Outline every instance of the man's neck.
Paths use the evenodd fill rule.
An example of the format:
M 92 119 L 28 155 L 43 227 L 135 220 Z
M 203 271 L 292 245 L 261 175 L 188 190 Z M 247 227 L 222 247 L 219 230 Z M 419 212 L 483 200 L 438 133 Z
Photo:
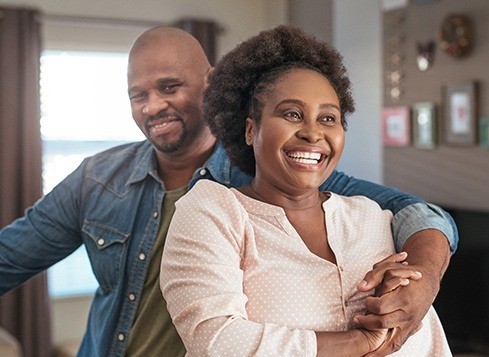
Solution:
M 166 190 L 174 190 L 188 185 L 194 173 L 198 168 L 202 167 L 211 155 L 217 142 L 213 136 L 209 136 L 206 140 L 202 140 L 184 152 L 177 155 L 157 155 L 158 159 L 160 177 L 164 183 Z

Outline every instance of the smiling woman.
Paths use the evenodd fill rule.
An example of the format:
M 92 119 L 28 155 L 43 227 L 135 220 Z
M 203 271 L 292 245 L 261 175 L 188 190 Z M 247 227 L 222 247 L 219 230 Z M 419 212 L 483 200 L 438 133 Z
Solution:
M 362 356 L 398 343 L 392 339 L 396 329 L 358 327 L 354 317 L 367 313 L 365 302 L 374 291 L 360 291 L 359 283 L 374 264 L 386 270 L 379 295 L 401 289 L 422 275 L 408 265 L 400 264 L 407 258 L 405 253 L 395 254 L 391 230 L 392 212 L 380 208 L 374 201 L 362 196 L 345 197 L 322 189 L 324 183 L 332 174 L 342 154 L 345 139 L 346 115 L 353 111 L 350 83 L 338 52 L 293 26 L 280 26 L 249 39 L 223 57 L 211 75 L 205 98 L 205 119 L 230 156 L 232 162 L 254 177 L 250 185 L 231 189 L 207 180 L 201 180 L 175 204 L 176 209 L 167 237 L 161 265 L 160 284 L 170 314 L 190 356 L 211 355 L 249 356 L 253 355 Z M 422 329 L 405 343 L 397 356 L 450 356 L 450 351 L 440 323 L 433 308 L 429 307 Z

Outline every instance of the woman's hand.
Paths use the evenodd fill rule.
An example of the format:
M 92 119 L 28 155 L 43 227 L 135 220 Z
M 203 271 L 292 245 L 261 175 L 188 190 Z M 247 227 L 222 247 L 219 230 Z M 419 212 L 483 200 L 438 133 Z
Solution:
M 372 270 L 366 274 L 364 279 L 357 287 L 359 291 L 365 292 L 376 288 L 375 295 L 377 297 L 383 296 L 387 293 L 392 291 L 401 286 L 407 286 L 411 280 L 418 280 L 423 276 L 420 272 L 410 267 L 406 261 L 407 255 L 406 251 L 394 254 L 375 264 Z
M 419 280 L 423 276 L 420 272 L 410 267 L 406 260 L 407 256 L 407 252 L 402 252 L 394 254 L 375 264 L 372 271 L 368 272 L 363 280 L 358 286 L 359 291 L 367 291 L 375 288 L 375 292 L 374 296 L 378 298 L 391 292 L 398 288 L 409 285 L 410 280 Z M 399 335 L 400 331 L 399 327 L 386 326 L 381 323 L 374 324 L 379 319 L 368 310 L 366 316 L 359 316 L 354 318 L 355 323 L 363 327 L 359 330 L 364 333 L 371 345 L 370 353 L 365 356 L 371 357 L 378 356 L 384 356 L 400 349 L 402 345 L 399 341 L 403 339 Z M 416 331 L 422 327 L 421 323 L 417 326 Z M 367 302 L 372 298 L 366 297 Z

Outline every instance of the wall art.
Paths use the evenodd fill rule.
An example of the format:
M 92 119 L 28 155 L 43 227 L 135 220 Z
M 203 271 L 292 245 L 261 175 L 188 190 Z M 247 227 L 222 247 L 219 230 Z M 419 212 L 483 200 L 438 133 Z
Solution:
M 418 148 L 427 149 L 433 149 L 436 145 L 437 136 L 436 133 L 436 105 L 432 102 L 418 102 L 413 105 L 413 145 Z
M 464 83 L 450 83 L 445 85 L 443 89 L 443 128 L 444 142 L 448 144 L 465 145 L 472 145 L 476 143 L 477 139 L 477 87 L 476 82 L 466 82 Z
M 383 142 L 384 146 L 399 147 L 410 145 L 411 141 L 410 108 L 406 106 L 395 106 L 393 107 L 384 107 L 382 111 L 382 126 Z

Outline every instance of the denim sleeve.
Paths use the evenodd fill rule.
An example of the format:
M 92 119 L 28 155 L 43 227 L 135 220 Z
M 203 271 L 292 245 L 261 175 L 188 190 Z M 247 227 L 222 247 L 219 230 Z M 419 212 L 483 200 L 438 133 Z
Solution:
M 330 191 L 347 196 L 363 195 L 375 201 L 384 209 L 392 211 L 394 217 L 392 222 L 395 245 L 398 251 L 402 250 L 403 245 L 411 235 L 419 231 L 432 228 L 439 230 L 447 237 L 452 254 L 456 251 L 459 239 L 457 228 L 453 219 L 449 214 L 437 206 L 427 203 L 417 196 L 406 194 L 394 189 L 366 181 L 360 180 L 346 175 L 340 172 L 334 171 L 325 183 L 319 188 L 324 191 Z
M 12 289 L 20 285 L 27 280 L 70 254 L 81 245 L 81 239 L 79 233 L 79 200 L 82 178 L 82 166 L 63 181 L 48 194 L 25 211 L 25 216 L 15 220 L 14 222 L 0 230 L 0 296 Z

